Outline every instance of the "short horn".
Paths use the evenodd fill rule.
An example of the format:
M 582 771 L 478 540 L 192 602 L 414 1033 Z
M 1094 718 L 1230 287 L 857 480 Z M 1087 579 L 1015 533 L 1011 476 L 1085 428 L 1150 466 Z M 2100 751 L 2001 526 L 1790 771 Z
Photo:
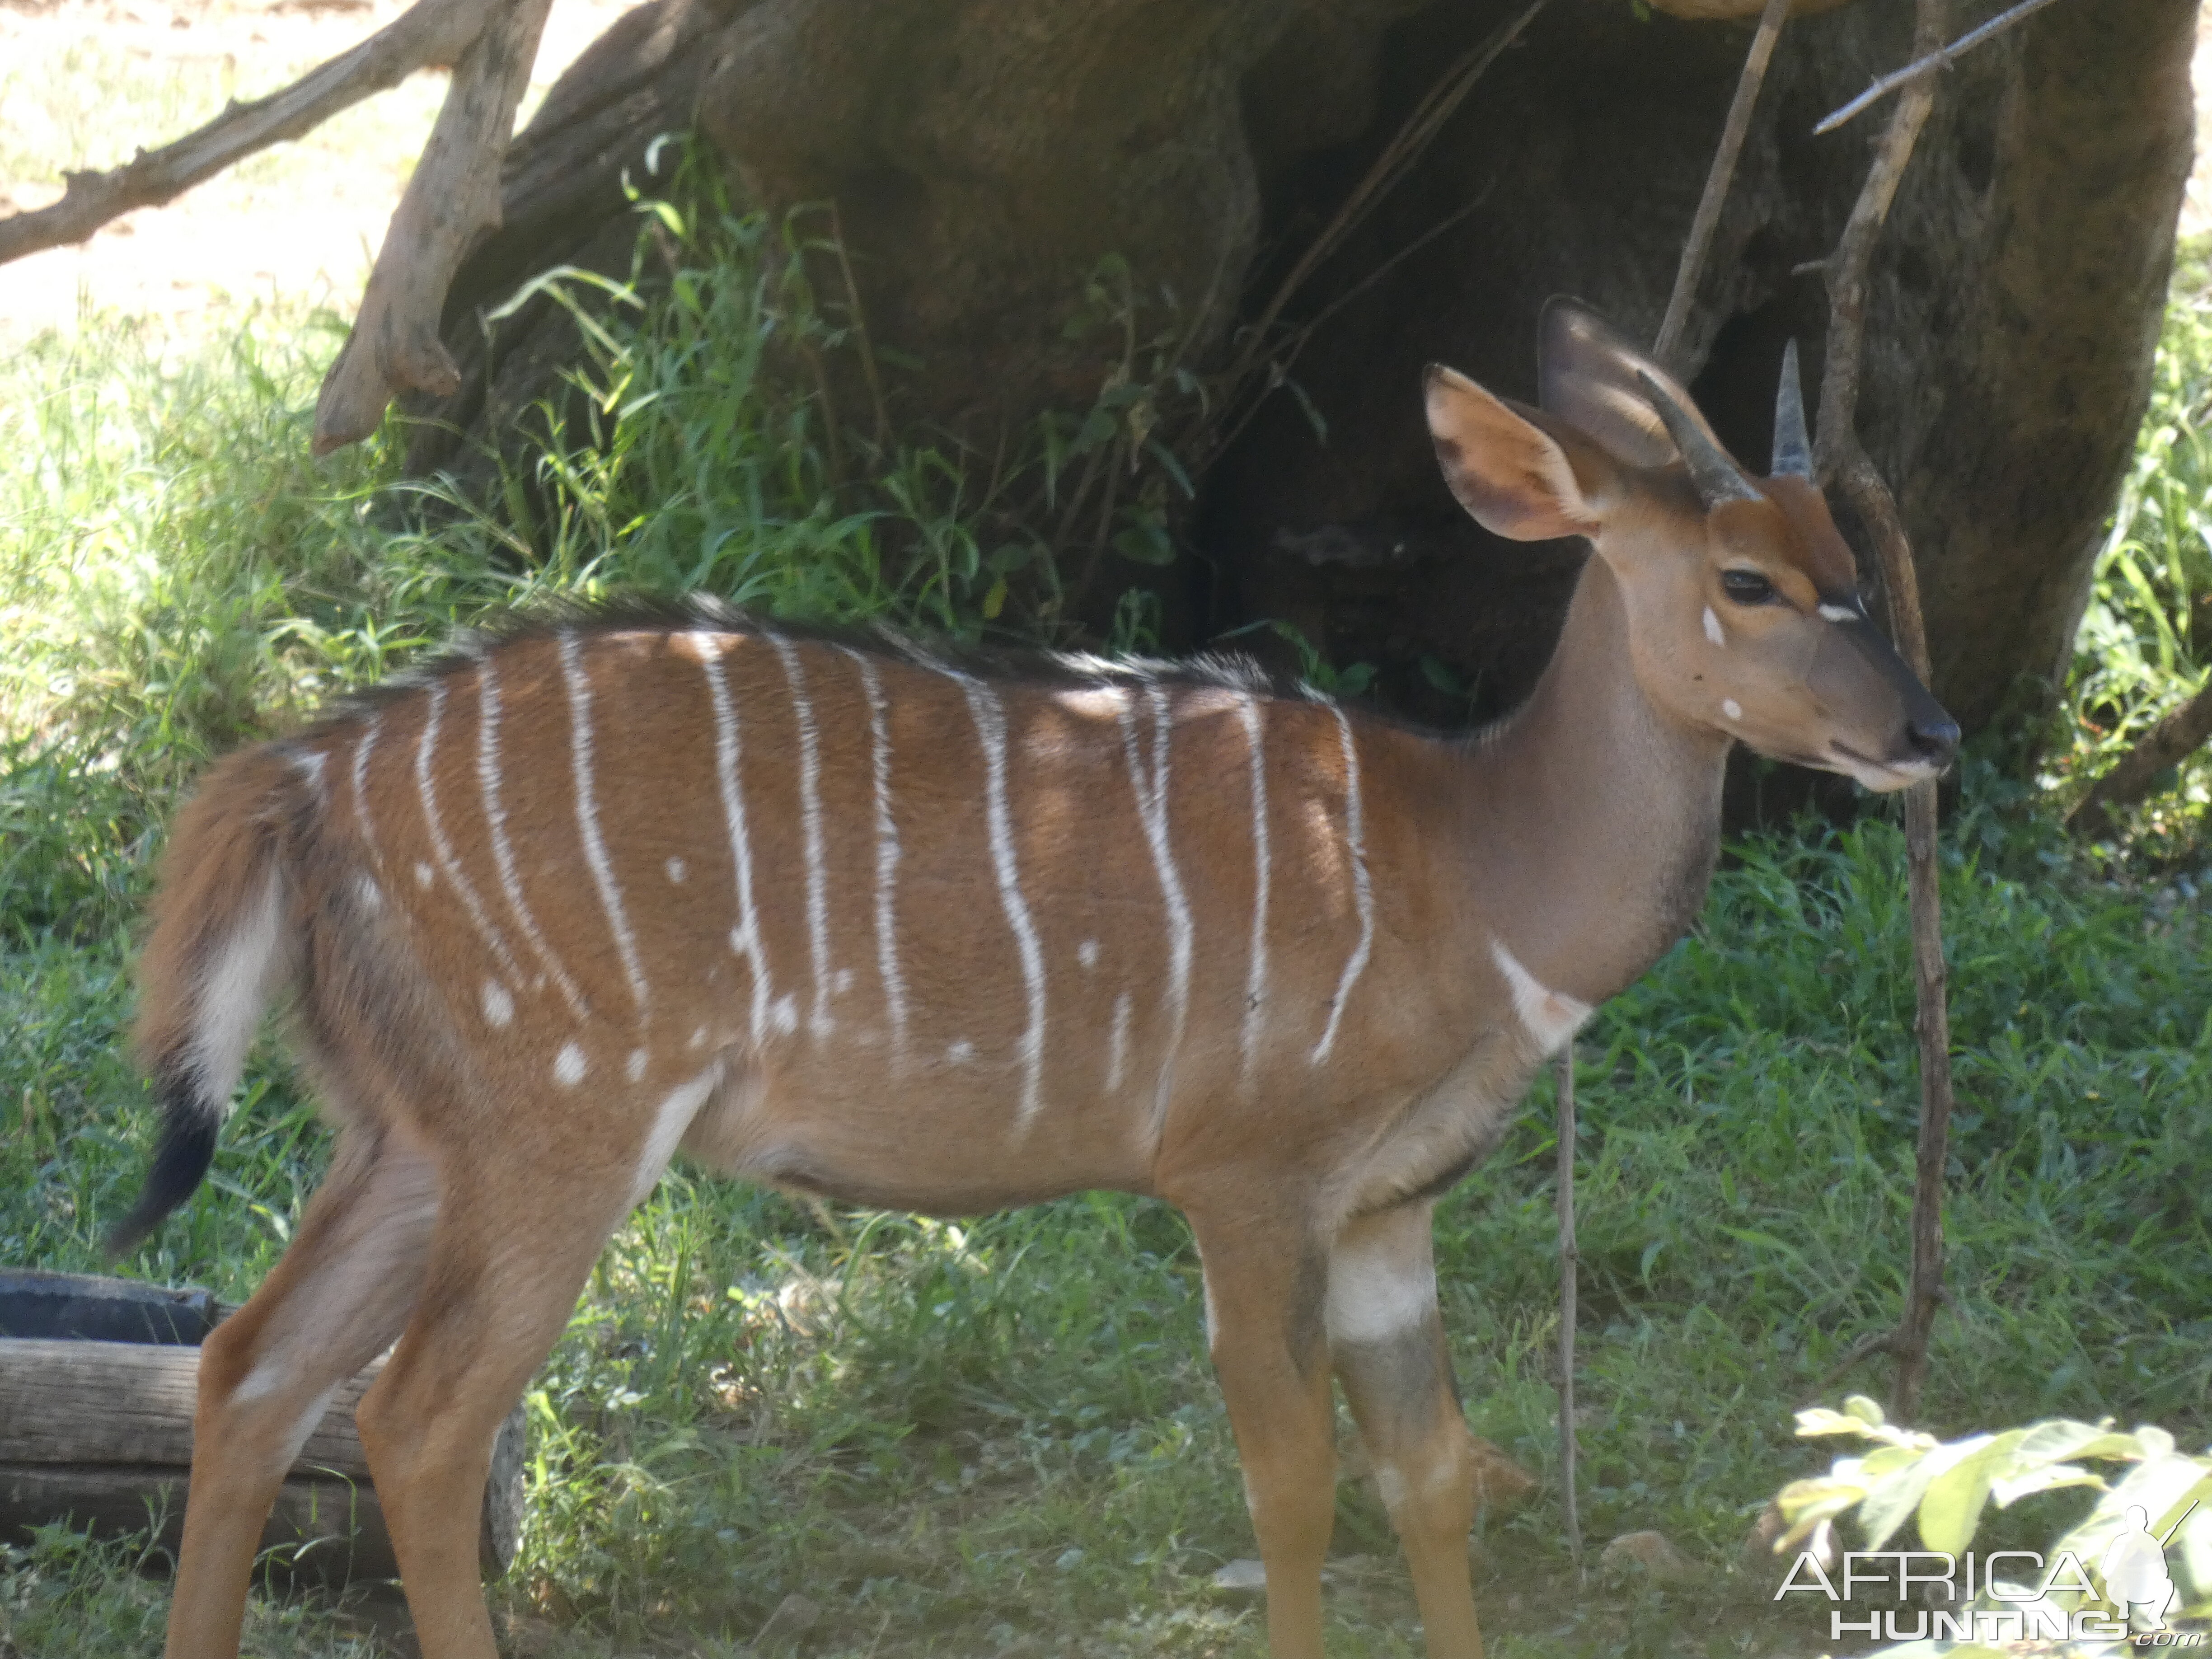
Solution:
M 1702 500 L 1709 509 L 1726 501 L 1763 499 L 1736 463 L 1711 437 L 1698 417 L 1688 411 L 1649 374 L 1638 369 L 1638 376 L 1646 397 L 1660 416 L 1686 465 Z
M 1775 418 L 1771 476 L 1792 476 L 1809 481 L 1814 477 L 1811 438 L 1808 428 L 1797 345 L 1794 337 L 1787 343 L 1782 363 Z

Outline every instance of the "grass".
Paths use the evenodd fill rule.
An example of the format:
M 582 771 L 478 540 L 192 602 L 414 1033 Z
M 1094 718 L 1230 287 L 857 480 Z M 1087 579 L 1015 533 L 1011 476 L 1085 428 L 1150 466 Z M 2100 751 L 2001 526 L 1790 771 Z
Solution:
M 508 520 L 396 493 L 396 432 L 329 467 L 305 461 L 307 405 L 336 334 L 325 319 L 264 313 L 195 356 L 118 325 L 34 345 L 0 368 L 0 1261 L 82 1270 L 135 1186 L 150 1127 L 144 1088 L 121 1054 L 131 927 L 160 825 L 204 757 L 398 665 L 492 605 L 625 586 L 705 584 L 793 615 L 882 616 L 964 632 L 1054 626 L 1049 583 L 1006 589 L 1035 559 L 1007 503 L 1115 432 L 1079 419 L 989 485 L 972 458 L 921 445 L 860 451 L 841 477 L 815 401 L 779 392 L 778 331 L 830 352 L 857 346 L 757 257 L 762 226 L 674 226 L 727 256 L 645 312 L 621 304 L 541 472 L 515 479 Z M 959 1224 L 807 1206 L 678 1170 L 616 1237 L 529 1398 L 534 1455 L 523 1555 L 493 1595 L 517 1653 L 739 1653 L 789 1595 L 821 1607 L 799 1647 L 815 1656 L 1259 1654 L 1257 1612 L 1210 1590 L 1212 1569 L 1252 1551 L 1224 1413 L 1203 1357 L 1197 1265 L 1182 1221 L 1158 1204 L 1102 1194 Z M 1547 1480 L 1531 1509 L 1483 1525 L 1480 1595 L 1501 1656 L 1803 1651 L 1823 1632 L 1771 1604 L 1737 1547 L 1768 1496 L 1826 1459 L 1790 1436 L 1790 1417 L 1854 1341 L 1893 1318 L 1903 1284 L 1916 1092 L 1901 839 L 1880 817 L 1738 847 L 1696 931 L 1593 1025 L 1581 1046 L 1583 1511 L 1590 1538 L 1656 1527 L 1701 1565 L 1695 1586 L 1572 1585 L 1554 1487 L 1553 1160 L 1544 1085 L 1500 1152 L 1439 1210 L 1442 1296 L 1472 1424 Z M 2201 1172 L 2212 1160 L 2212 933 L 2188 865 L 2203 860 L 2196 785 L 2150 808 L 2134 862 L 2081 855 L 1979 773 L 1943 853 L 1960 1103 L 1952 1176 L 1950 1285 L 1925 1418 L 1941 1433 L 2057 1414 L 2160 1420 L 2192 1444 L 2212 1436 L 2212 1237 Z M 2199 412 L 2212 364 L 2201 291 L 2183 284 L 2141 468 L 2101 569 L 2075 708 L 2095 724 L 2051 764 L 2062 787 L 2200 672 L 2189 622 L 2205 587 Z M 209 1184 L 133 1266 L 146 1277 L 244 1296 L 280 1252 L 327 1143 L 279 1048 L 260 1050 Z M 40 1658 L 154 1652 L 164 1592 L 135 1547 L 50 1532 L 0 1558 L 0 1642 Z M 1417 1653 L 1412 1603 L 1379 1505 L 1346 1485 L 1330 1578 L 1333 1652 Z M 248 1650 L 319 1655 L 398 1652 L 376 1606 L 270 1595 L 255 1599 Z M 2051 1530 L 2031 1499 L 1988 1542 Z

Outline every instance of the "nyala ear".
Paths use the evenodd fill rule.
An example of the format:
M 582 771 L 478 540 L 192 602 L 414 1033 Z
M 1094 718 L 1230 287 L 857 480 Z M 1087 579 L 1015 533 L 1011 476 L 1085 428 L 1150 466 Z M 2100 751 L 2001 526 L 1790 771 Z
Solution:
M 1452 369 L 1432 364 L 1425 374 L 1426 415 L 1441 469 L 1456 499 L 1476 520 L 1496 534 L 1526 542 L 1595 533 L 1600 517 L 1561 442 L 1521 411 Z

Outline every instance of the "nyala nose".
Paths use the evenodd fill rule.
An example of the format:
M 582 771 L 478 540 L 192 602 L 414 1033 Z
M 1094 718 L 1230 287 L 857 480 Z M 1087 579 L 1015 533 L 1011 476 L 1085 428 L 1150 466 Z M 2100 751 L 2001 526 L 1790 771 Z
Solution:
M 1939 769 L 1948 766 L 1955 755 L 1960 738 L 1960 727 L 1947 715 L 1940 714 L 1933 717 L 1907 720 L 1906 739 L 1917 757 L 1929 761 Z

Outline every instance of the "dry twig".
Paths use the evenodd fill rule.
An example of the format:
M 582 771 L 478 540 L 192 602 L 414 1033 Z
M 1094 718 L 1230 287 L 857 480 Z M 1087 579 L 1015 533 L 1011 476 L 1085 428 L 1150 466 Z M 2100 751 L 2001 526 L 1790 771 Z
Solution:
M 1846 123 L 1893 90 L 1923 78 L 1940 69 L 1948 69 L 1958 58 L 2046 5 L 2052 0 L 2021 0 L 2019 3 L 1952 43 L 1917 57 L 1912 63 L 1877 80 L 1866 91 L 1824 118 L 1813 130 L 1815 136 L 1824 135 Z
M 1573 1042 L 1571 1038 L 1559 1056 L 1557 1096 L 1557 1200 L 1560 1267 L 1560 1321 L 1559 1343 L 1561 1483 L 1565 1521 L 1571 1559 L 1578 1568 L 1583 1563 L 1583 1545 L 1579 1523 L 1577 1471 L 1578 1443 L 1575 1414 L 1575 1360 L 1578 1261 L 1574 1204 L 1574 1166 L 1577 1133 Z
M 137 208 L 165 204 L 186 190 L 264 148 L 300 137 L 371 94 L 389 88 L 420 68 L 453 65 L 483 31 L 495 0 L 422 0 L 364 41 L 275 94 L 242 103 L 234 101 L 216 118 L 172 143 L 150 151 L 141 149 L 129 163 L 111 170 L 68 173 L 63 198 L 46 207 L 0 218 L 0 264 L 50 247 L 82 241 L 113 219 Z
M 1792 0 L 1766 0 L 1741 72 L 1679 264 L 1672 295 L 1653 350 L 1656 359 L 1670 369 L 1678 367 L 1674 362 L 1747 131 L 1753 110 L 1778 35 L 1788 16 Z
M 325 379 L 316 410 L 313 448 L 319 455 L 373 433 L 393 395 L 407 389 L 448 397 L 460 386 L 460 374 L 439 336 L 445 301 L 461 262 L 479 240 L 501 223 L 501 171 L 550 0 L 504 0 L 457 61 L 447 96 L 388 229 L 348 339 Z
M 1934 83 L 1923 76 L 1904 90 L 1836 251 L 1825 264 L 1831 307 L 1815 459 L 1820 478 L 1841 486 L 1874 537 L 1889 608 L 1892 633 L 1909 666 L 1926 684 L 1930 665 L 1911 547 L 1895 501 L 1860 443 L 1855 428 L 1869 269 L 1886 216 L 1934 100 Z M 1891 1414 L 1907 1421 L 1917 1413 L 1933 1322 L 1942 1296 L 1943 1253 L 1942 1206 L 1952 1098 L 1945 963 L 1942 953 L 1937 858 L 1936 785 L 1930 781 L 1910 787 L 1905 807 L 1922 1098 L 1913 1212 L 1911 1282 L 1899 1326 L 1881 1342 L 1899 1359 Z M 1924 56 L 1942 45 L 1948 0 L 1917 0 L 1915 52 Z
M 2184 704 L 2169 712 L 2108 771 L 2100 777 L 2065 820 L 2068 830 L 2092 839 L 2110 836 L 2113 830 L 2112 809 L 2136 804 L 2152 792 L 2160 774 L 2179 763 L 2212 738 L 2212 678 Z

